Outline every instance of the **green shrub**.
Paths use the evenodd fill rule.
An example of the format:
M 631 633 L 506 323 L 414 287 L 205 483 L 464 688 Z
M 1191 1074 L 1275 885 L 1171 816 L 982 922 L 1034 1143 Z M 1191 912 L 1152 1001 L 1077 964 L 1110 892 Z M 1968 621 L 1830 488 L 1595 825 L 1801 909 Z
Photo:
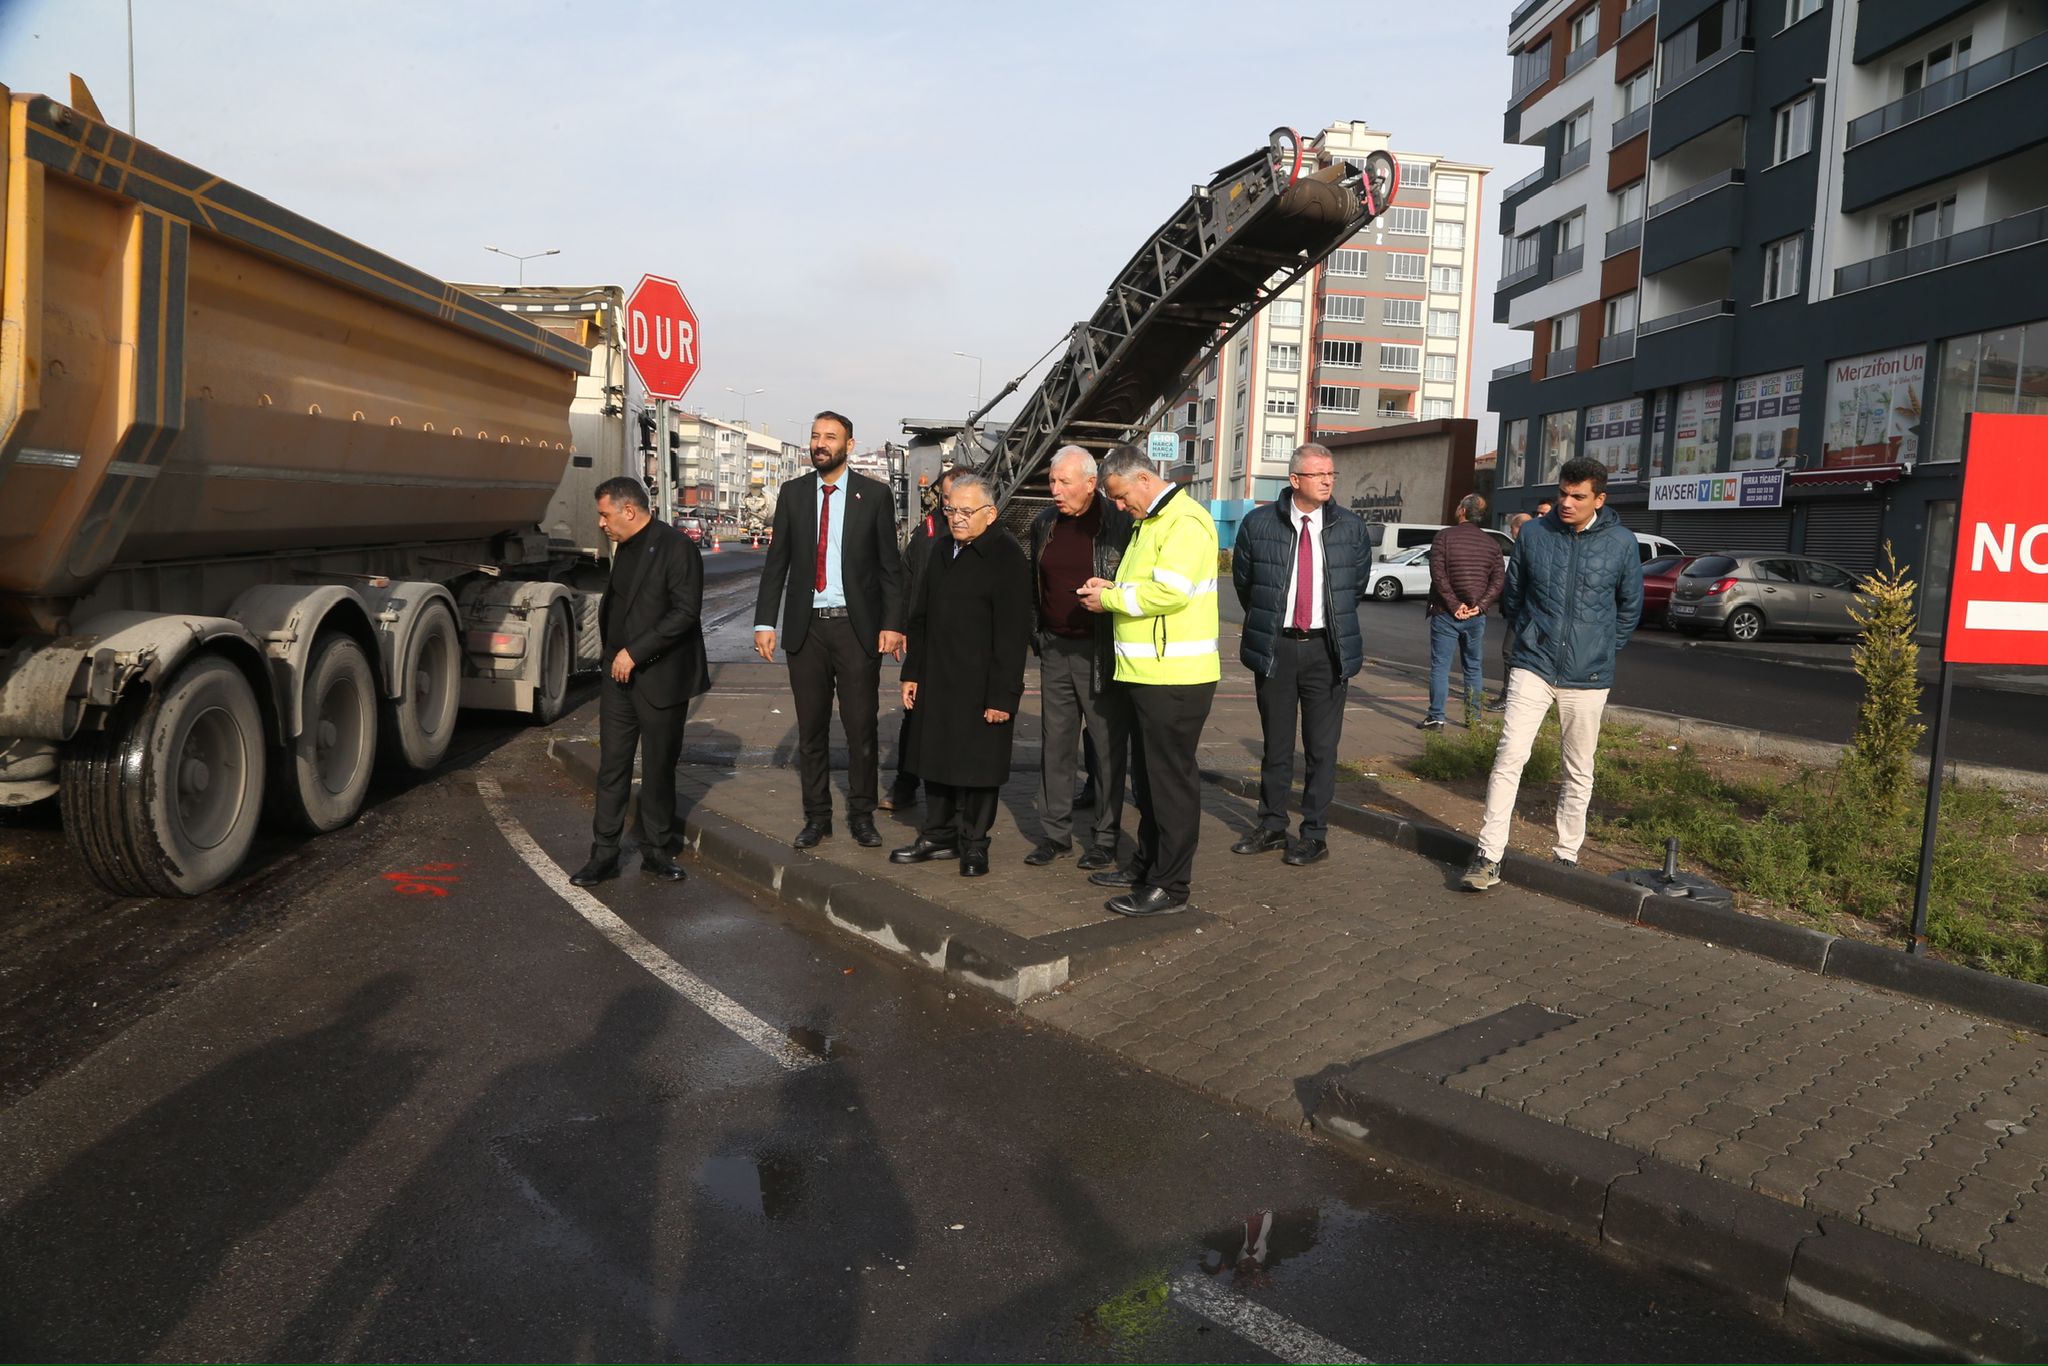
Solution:
M 1850 609 L 1851 618 L 1862 628 L 1851 658 L 1865 689 L 1854 737 L 1843 758 L 1843 768 L 1857 771 L 1869 799 L 1884 813 L 1898 813 L 1915 789 L 1913 755 L 1925 727 L 1918 722 L 1919 702 L 1916 584 L 1899 568 L 1888 541 L 1885 546 L 1885 566 L 1867 577 L 1864 592 Z

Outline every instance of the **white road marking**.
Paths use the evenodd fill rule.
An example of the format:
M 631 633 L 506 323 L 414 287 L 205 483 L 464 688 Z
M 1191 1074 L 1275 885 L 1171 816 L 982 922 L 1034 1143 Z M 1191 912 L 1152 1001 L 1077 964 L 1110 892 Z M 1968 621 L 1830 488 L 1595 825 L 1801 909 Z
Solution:
M 504 804 L 502 789 L 491 780 L 479 780 L 476 787 L 500 832 L 526 865 L 558 896 L 624 953 L 714 1020 L 788 1070 L 801 1070 L 821 1061 L 793 1045 L 786 1035 L 683 967 L 632 928 L 594 896 L 570 883 L 568 874 L 547 855 Z
M 1188 1272 L 1176 1277 L 1171 1285 L 1172 1297 L 1194 1312 L 1284 1360 L 1296 1363 L 1363 1363 L 1370 1366 L 1369 1360 L 1269 1309 L 1227 1289 L 1208 1276 Z
M 1966 628 L 1972 630 L 1995 630 L 2041 632 L 2048 631 L 2048 602 L 1972 600 L 1966 603 Z

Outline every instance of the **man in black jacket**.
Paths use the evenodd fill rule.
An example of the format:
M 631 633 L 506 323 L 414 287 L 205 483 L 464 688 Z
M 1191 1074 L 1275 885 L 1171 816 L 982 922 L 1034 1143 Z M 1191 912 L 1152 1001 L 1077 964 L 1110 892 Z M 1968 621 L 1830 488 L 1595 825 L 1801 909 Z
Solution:
M 1258 828 L 1231 847 L 1235 854 L 1256 854 L 1284 848 L 1283 863 L 1299 867 L 1328 857 L 1326 811 L 1334 793 L 1335 766 L 1350 678 L 1363 666 L 1362 637 L 1357 617 L 1358 600 L 1371 580 L 1372 546 L 1363 519 L 1333 502 L 1335 463 L 1326 447 L 1312 443 L 1299 447 L 1290 461 L 1290 492 L 1251 511 L 1240 526 L 1232 558 L 1233 585 L 1245 614 L 1239 659 L 1254 672 L 1264 745 Z M 1297 713 L 1305 764 L 1300 842 L 1290 845 L 1287 836 L 1287 804 L 1292 781 Z
M 785 482 L 778 491 L 771 548 L 765 563 L 756 604 L 755 649 L 765 661 L 775 658 L 778 608 L 798 723 L 805 824 L 793 842 L 796 849 L 812 848 L 831 833 L 830 724 L 835 693 L 849 751 L 847 829 L 862 847 L 879 847 L 883 841 L 874 821 L 878 790 L 878 693 L 881 656 L 904 650 L 902 572 L 889 487 L 847 469 L 853 432 L 851 420 L 828 409 L 815 417 L 809 438 L 813 473 Z
M 1084 448 L 1068 445 L 1055 453 L 1048 472 L 1055 505 L 1038 512 L 1029 527 L 1029 554 L 1034 600 L 1041 701 L 1041 783 L 1036 802 L 1041 842 L 1023 861 L 1042 867 L 1071 852 L 1076 768 L 1084 736 L 1099 780 L 1089 847 L 1076 866 L 1087 872 L 1116 865 L 1131 722 L 1127 695 L 1114 681 L 1113 617 L 1089 611 L 1076 594 L 1090 578 L 1114 579 L 1131 532 L 1132 518 L 1098 491 L 1097 460 Z
M 570 878 L 576 886 L 589 886 L 617 875 L 624 818 L 631 794 L 635 748 L 639 749 L 642 772 L 639 829 L 643 871 L 667 881 L 682 882 L 686 873 L 672 859 L 671 846 L 681 841 L 675 812 L 676 774 L 689 701 L 708 689 L 708 670 L 701 628 L 703 569 L 698 546 L 686 536 L 652 518 L 645 486 L 628 476 L 602 482 L 596 493 L 600 528 L 616 546 L 610 583 L 599 607 L 605 676 L 600 695 L 600 756 L 590 861 Z
M 913 527 L 903 552 L 906 622 L 919 600 L 923 573 L 940 541 L 951 542 L 952 538 L 945 513 L 945 495 L 951 481 L 964 468 L 956 466 L 943 471 L 933 486 L 934 510 Z M 880 809 L 900 812 L 909 810 L 917 801 L 920 779 L 906 764 L 917 716 L 914 710 L 906 708 L 902 714 L 896 751 L 898 766 L 889 790 L 878 802 Z M 906 657 L 910 646 L 906 629 Z

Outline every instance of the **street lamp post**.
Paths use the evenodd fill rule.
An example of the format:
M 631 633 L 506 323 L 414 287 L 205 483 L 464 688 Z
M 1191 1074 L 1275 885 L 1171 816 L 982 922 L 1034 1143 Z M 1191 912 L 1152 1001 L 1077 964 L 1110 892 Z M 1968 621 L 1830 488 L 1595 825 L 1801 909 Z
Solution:
M 978 412 L 981 406 L 981 400 L 983 369 L 983 357 L 962 351 L 956 350 L 952 353 L 957 357 L 973 360 L 976 365 L 977 375 L 974 402 L 971 411 Z
M 747 402 L 749 398 L 766 392 L 765 388 L 758 388 L 751 390 L 743 391 L 731 386 L 724 386 L 726 392 L 739 396 L 741 403 L 740 425 L 743 429 L 747 427 L 746 412 Z
M 550 249 L 534 253 L 520 254 L 506 251 L 494 245 L 487 245 L 483 248 L 488 252 L 505 256 L 518 262 L 518 285 L 523 288 L 523 273 L 526 261 L 560 254 L 560 249 Z

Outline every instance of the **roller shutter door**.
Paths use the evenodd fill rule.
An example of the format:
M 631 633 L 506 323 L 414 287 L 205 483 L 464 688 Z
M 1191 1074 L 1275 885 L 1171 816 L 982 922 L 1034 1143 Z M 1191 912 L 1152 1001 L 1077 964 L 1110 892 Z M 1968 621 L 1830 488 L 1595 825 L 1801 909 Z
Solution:
M 1646 508 L 1625 508 L 1617 510 L 1619 520 L 1624 527 L 1632 531 L 1653 534 L 1657 533 L 1658 513 Z
M 1665 512 L 1660 534 L 1677 543 L 1687 554 L 1699 554 L 1720 551 L 1786 551 L 1790 549 L 1792 515 L 1789 509 L 1770 510 Z
M 1808 509 L 1804 554 L 1834 563 L 1855 574 L 1866 574 L 1876 567 L 1882 529 L 1883 499 L 1872 498 L 1840 502 L 1816 503 Z

